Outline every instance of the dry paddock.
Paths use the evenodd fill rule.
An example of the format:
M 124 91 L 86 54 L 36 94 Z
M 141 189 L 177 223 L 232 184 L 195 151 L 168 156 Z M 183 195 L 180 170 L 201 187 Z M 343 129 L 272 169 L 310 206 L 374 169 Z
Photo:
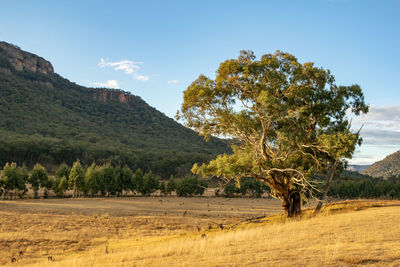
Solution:
M 280 201 L 271 199 L 232 198 L 234 199 L 211 197 L 180 198 L 174 196 L 170 197 L 137 197 L 62 199 L 16 200 L 0 201 L 0 264 L 6 264 L 14 261 L 19 264 L 30 263 L 49 258 L 56 259 L 63 255 L 67 255 L 84 252 L 98 246 L 106 245 L 112 239 L 134 239 L 138 241 L 151 238 L 165 238 L 212 229 L 220 228 L 224 226 L 237 223 L 246 218 L 282 213 Z

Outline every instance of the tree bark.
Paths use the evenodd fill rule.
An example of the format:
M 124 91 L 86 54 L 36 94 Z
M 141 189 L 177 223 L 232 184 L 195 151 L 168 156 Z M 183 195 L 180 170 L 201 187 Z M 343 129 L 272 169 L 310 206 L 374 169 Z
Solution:
M 294 217 L 295 217 L 301 214 L 301 199 L 300 192 L 296 191 L 292 191 L 291 193 L 290 191 L 289 197 L 283 201 L 283 207 L 286 213 L 287 217 L 291 218 Z
M 321 210 L 324 200 L 326 197 L 330 187 L 332 181 L 336 171 L 337 166 L 339 162 L 339 160 L 336 160 L 332 169 L 331 173 L 329 177 L 325 188 L 317 206 L 316 207 L 314 212 L 315 214 L 319 212 Z

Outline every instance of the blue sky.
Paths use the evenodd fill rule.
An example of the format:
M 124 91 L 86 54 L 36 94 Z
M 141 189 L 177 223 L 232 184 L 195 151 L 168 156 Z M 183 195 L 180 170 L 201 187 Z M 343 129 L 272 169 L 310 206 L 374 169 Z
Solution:
M 242 49 L 253 50 L 257 56 L 279 50 L 292 53 L 302 62 L 313 61 L 319 66 L 330 69 L 336 78 L 337 84 L 349 85 L 356 83 L 361 85 L 368 103 L 372 106 L 370 114 L 354 121 L 354 128 L 364 124 L 363 133 L 365 143 L 356 154 L 353 163 L 367 164 L 381 159 L 388 154 L 400 149 L 400 89 L 398 84 L 400 55 L 400 1 L 335 0 L 281 1 L 77 1 L 23 1 L 1 0 L 0 39 L 18 45 L 23 49 L 39 55 L 51 61 L 57 73 L 81 85 L 118 87 L 141 97 L 147 102 L 170 117 L 174 116 L 182 101 L 182 92 L 200 73 L 213 77 L 219 64 L 229 58 L 236 58 Z

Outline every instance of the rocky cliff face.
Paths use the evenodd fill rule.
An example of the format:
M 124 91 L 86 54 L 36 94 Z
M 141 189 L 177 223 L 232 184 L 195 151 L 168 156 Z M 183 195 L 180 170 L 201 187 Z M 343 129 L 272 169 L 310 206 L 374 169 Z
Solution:
M 99 101 L 107 102 L 108 101 L 112 100 L 116 101 L 115 100 L 125 104 L 129 104 L 130 102 L 130 97 L 132 97 L 129 93 L 119 90 L 112 90 L 108 89 L 102 90 L 100 89 L 93 94 L 93 98 Z
M 25 70 L 32 72 L 39 72 L 43 74 L 54 74 L 54 69 L 50 62 L 47 61 L 41 57 L 22 50 L 16 46 L 5 42 L 0 42 L 0 54 L 7 58 L 8 60 L 16 70 L 21 71 Z

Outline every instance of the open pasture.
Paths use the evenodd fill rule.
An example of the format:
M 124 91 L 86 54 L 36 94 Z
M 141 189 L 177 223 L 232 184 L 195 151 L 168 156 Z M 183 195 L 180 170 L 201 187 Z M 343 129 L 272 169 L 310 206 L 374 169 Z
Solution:
M 351 201 L 331 204 L 325 207 L 320 215 L 312 217 L 310 211 L 305 211 L 302 219 L 289 220 L 283 217 L 279 201 L 268 199 L 255 199 L 243 198 L 229 199 L 209 197 L 189 198 L 165 197 L 129 197 L 123 198 L 22 200 L 0 202 L 0 254 L 1 264 L 12 266 L 173 266 L 340 266 L 400 266 L 400 229 L 397 224 L 400 220 L 400 201 Z M 242 222 L 247 218 L 265 215 L 270 215 L 265 218 Z
M 173 197 L 135 197 L 79 199 L 60 199 L 1 201 L 0 206 L 0 264 L 7 264 L 14 260 L 20 264 L 31 263 L 50 257 L 55 260 L 61 255 L 66 255 L 89 250 L 94 247 L 102 246 L 103 250 L 110 240 L 119 240 L 126 239 L 139 241 L 152 239 L 160 239 L 213 229 L 220 228 L 226 225 L 237 223 L 246 218 L 281 213 L 280 201 L 269 199 L 236 198 L 232 199 L 209 197 L 179 198 L 172 196 Z

